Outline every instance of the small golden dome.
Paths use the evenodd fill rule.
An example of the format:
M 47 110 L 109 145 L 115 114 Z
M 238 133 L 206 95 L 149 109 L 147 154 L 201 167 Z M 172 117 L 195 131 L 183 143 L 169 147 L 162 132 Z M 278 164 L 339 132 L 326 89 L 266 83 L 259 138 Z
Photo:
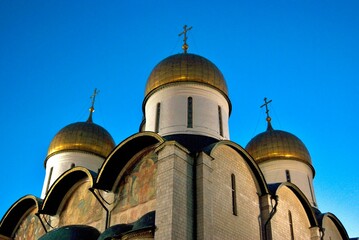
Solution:
M 186 53 L 179 54 L 173 55 L 163 60 L 154 68 L 149 77 L 147 81 L 145 93 L 146 96 L 151 93 L 155 90 L 166 85 L 178 83 L 183 82 L 190 83 L 188 82 L 199 83 L 204 84 L 212 87 L 218 90 L 228 98 L 228 91 L 226 83 L 224 78 L 222 74 L 218 68 L 211 62 L 205 58 L 198 55 Z
M 273 130 L 269 124 L 268 130 L 264 132 L 259 134 L 252 139 L 245 148 L 248 152 L 254 159 L 258 163 L 270 160 L 285 159 L 291 159 L 300 161 L 312 166 L 311 158 L 309 153 L 307 149 L 303 143 L 299 138 L 292 134 L 284 131 L 278 130 Z
M 47 157 L 48 158 L 54 154 L 63 151 L 83 151 L 92 153 L 98 155 L 102 157 L 107 157 L 110 152 L 114 149 L 115 143 L 113 139 L 106 129 L 90 121 L 85 122 L 79 122 L 71 124 L 65 127 L 58 132 L 53 139 L 49 147 Z

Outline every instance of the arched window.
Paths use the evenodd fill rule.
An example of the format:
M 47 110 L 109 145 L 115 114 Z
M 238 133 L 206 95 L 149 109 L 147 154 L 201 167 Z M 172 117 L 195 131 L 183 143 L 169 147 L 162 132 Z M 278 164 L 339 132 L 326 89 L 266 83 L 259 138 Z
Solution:
M 160 103 L 157 103 L 156 113 L 155 128 L 155 132 L 158 133 L 159 131 L 160 114 Z
M 316 206 L 316 203 L 315 203 L 313 191 L 311 182 L 309 178 L 309 176 L 307 176 L 309 188 L 310 190 L 311 196 L 314 206 Z
M 51 179 L 53 171 L 53 167 L 51 167 L 50 170 L 48 179 L 46 188 L 46 192 L 47 192 L 50 186 L 49 187 Z
M 286 175 L 286 180 L 287 182 L 291 182 L 291 180 L 290 171 L 288 170 L 285 171 Z
M 218 110 L 219 124 L 219 130 L 220 136 L 224 137 L 223 136 L 223 131 L 222 116 L 221 108 L 222 107 L 218 106 Z
M 193 128 L 193 101 L 192 97 L 188 97 L 187 102 L 187 128 Z
M 233 215 L 237 216 L 237 209 L 236 192 L 236 182 L 235 175 L 233 174 L 231 174 L 231 179 L 232 195 L 232 205 Z

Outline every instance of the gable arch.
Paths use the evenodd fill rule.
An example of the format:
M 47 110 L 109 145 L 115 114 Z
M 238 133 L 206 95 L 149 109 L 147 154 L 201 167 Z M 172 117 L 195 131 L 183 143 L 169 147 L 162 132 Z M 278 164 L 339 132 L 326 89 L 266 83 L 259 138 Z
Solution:
M 56 214 L 64 197 L 69 190 L 78 182 L 86 177 L 90 182 L 90 186 L 93 186 L 94 181 L 96 173 L 93 172 L 83 167 L 76 167 L 67 171 L 60 176 L 54 183 L 49 190 L 47 194 L 44 199 L 41 210 L 39 211 L 41 214 L 45 214 L 53 216 Z
M 156 153 L 157 145 L 152 145 L 140 151 L 133 156 L 121 170 L 111 191 L 115 195 L 115 199 L 113 208 L 111 211 L 111 223 L 114 224 L 130 223 L 138 220 L 138 218 L 149 211 L 155 211 L 156 207 L 156 201 L 157 197 L 156 193 L 157 187 L 156 181 L 157 173 L 157 162 L 158 158 Z
M 320 213 L 317 217 L 319 224 L 322 229 L 324 229 L 324 238 L 326 233 L 325 234 L 326 229 L 323 225 L 324 219 L 327 218 L 331 220 L 332 221 L 339 232 L 343 240 L 344 239 L 349 239 L 348 233 L 347 232 L 340 220 L 332 213 L 328 212 L 327 213 L 321 214 Z
M 34 211 L 38 212 L 41 207 L 42 201 L 41 199 L 36 197 L 33 195 L 26 195 L 15 202 L 8 210 L 3 217 L 0 223 L 0 235 L 3 235 L 10 238 L 13 237 L 14 234 L 19 224 L 20 224 L 26 213 L 35 208 L 36 210 Z
M 213 155 L 213 151 L 220 146 L 224 145 L 229 147 L 236 151 L 246 162 L 250 169 L 252 174 L 254 175 L 254 181 L 256 185 L 258 193 L 261 196 L 266 194 L 269 192 L 267 186 L 264 176 L 261 171 L 259 167 L 253 158 L 249 155 L 247 151 L 239 145 L 231 141 L 227 140 L 223 140 L 213 144 L 209 146 L 204 149 L 204 152 L 211 156 Z
M 111 191 L 115 184 L 121 171 L 126 165 L 129 160 L 135 155 L 143 149 L 153 145 L 158 145 L 166 141 L 161 137 L 161 136 L 153 132 L 140 132 L 129 137 L 122 142 L 112 151 L 103 164 L 100 170 L 96 180 L 94 188 Z
M 318 222 L 315 216 L 315 214 L 310 203 L 302 191 L 295 185 L 289 182 L 285 182 L 281 183 L 275 184 L 270 184 L 269 187 L 273 195 L 277 195 L 280 188 L 286 187 L 292 191 L 298 199 L 300 202 L 305 211 L 310 224 L 310 227 L 318 227 Z

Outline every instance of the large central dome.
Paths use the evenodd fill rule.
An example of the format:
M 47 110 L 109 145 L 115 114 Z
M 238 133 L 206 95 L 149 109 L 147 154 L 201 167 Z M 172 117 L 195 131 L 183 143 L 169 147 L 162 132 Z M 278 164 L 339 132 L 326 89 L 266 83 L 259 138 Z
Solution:
M 184 82 L 189 83 L 198 83 L 206 85 L 214 88 L 218 90 L 228 98 L 228 91 L 226 83 L 224 77 L 220 71 L 212 62 L 205 58 L 194 54 L 183 53 L 179 54 L 173 55 L 163 60 L 154 68 L 149 77 L 147 83 L 145 93 L 146 96 L 156 90 L 168 85 L 172 84 L 176 84 Z

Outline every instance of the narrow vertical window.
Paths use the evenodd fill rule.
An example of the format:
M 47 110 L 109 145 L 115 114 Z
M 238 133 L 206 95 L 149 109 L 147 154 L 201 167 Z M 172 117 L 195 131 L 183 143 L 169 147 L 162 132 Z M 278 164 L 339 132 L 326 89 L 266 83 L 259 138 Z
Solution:
M 294 240 L 294 234 L 293 223 L 291 211 L 290 210 L 288 211 L 289 223 L 291 238 L 291 240 Z
M 236 184 L 235 175 L 233 174 L 231 174 L 231 179 L 232 195 L 232 205 L 233 215 L 237 216 L 237 209 L 236 192 Z
M 192 97 L 188 97 L 187 102 L 187 128 L 193 128 L 193 101 Z
M 288 170 L 285 171 L 286 175 L 286 180 L 287 182 L 291 182 L 291 180 L 290 171 Z
M 49 187 L 51 179 L 53 170 L 53 166 L 52 168 L 51 166 L 48 179 L 47 183 L 46 192 L 47 192 L 50 186 Z
M 74 168 L 75 166 L 75 164 L 73 162 L 71 165 L 71 168 Z
M 160 114 L 160 103 L 157 103 L 156 114 L 155 128 L 155 132 L 158 133 L 159 131 Z
M 310 182 L 309 176 L 307 176 L 309 188 L 310 190 L 311 196 L 314 206 L 316 206 L 316 202 L 315 204 L 313 193 L 311 181 Z
M 223 131 L 222 116 L 221 108 L 222 107 L 218 106 L 218 110 L 219 124 L 219 130 L 220 136 L 224 137 L 223 136 Z

